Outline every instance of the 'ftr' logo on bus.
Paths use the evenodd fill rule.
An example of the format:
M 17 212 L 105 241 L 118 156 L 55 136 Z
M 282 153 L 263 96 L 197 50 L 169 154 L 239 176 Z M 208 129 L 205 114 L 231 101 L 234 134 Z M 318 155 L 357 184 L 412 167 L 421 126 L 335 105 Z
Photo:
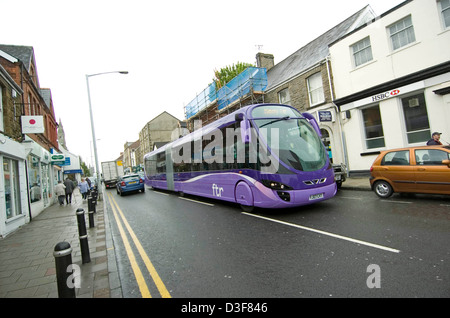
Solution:
M 372 96 L 372 101 L 377 101 L 382 100 L 388 98 L 392 96 L 398 95 L 401 92 L 397 89 L 394 89 L 394 90 L 379 94 Z
M 213 184 L 212 187 L 213 192 L 213 196 L 220 197 L 221 197 L 223 191 L 223 187 L 220 187 L 215 184 Z

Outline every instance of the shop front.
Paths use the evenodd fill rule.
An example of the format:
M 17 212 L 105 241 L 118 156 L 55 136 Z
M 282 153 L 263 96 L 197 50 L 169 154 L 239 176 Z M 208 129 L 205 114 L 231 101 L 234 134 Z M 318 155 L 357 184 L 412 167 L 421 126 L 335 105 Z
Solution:
M 28 184 L 30 199 L 31 216 L 34 217 L 38 215 L 47 207 L 53 204 L 53 184 L 54 174 L 50 159 L 50 153 L 35 142 L 27 137 L 23 144 L 28 153 L 27 157 L 28 179 Z
M 367 97 L 340 106 L 342 113 L 347 114 L 347 118 L 343 123 L 344 132 L 347 137 L 346 143 L 348 154 L 350 175 L 361 174 L 368 174 L 374 160 L 380 151 L 388 149 L 425 145 L 434 131 L 442 133 L 441 140 L 446 145 L 450 140 L 450 127 L 447 122 L 450 117 L 450 96 L 445 88 L 450 86 L 450 72 L 405 85 L 401 86 L 394 86 L 388 89 L 377 92 Z
M 0 170 L 0 238 L 13 232 L 23 225 L 29 222 L 29 211 L 27 187 L 26 160 L 26 152 L 22 145 L 12 140 L 0 133 L 0 162 L 2 166 Z

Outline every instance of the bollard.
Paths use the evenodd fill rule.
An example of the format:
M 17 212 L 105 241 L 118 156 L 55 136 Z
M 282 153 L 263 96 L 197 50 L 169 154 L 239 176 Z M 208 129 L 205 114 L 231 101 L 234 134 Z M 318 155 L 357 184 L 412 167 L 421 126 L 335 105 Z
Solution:
M 89 196 L 88 199 L 88 212 L 93 211 L 95 214 L 96 212 L 96 201 L 95 197 L 91 196 Z
M 89 221 L 89 227 L 91 228 L 95 227 L 94 220 L 94 211 L 88 211 Z
M 98 191 L 95 189 L 91 191 L 91 194 L 95 201 L 96 199 L 97 201 L 98 195 Z
M 85 221 L 84 210 L 85 209 L 79 208 L 78 208 L 76 212 L 77 217 L 79 234 L 80 246 L 82 257 L 82 264 L 91 262 L 90 261 L 90 257 L 89 250 L 88 239 Z
M 75 284 L 69 284 L 69 279 L 73 274 L 72 272 L 68 272 L 69 266 L 73 265 L 72 264 L 72 259 L 71 255 L 72 249 L 68 242 L 60 242 L 55 246 L 53 256 L 54 254 L 55 260 L 56 274 L 57 280 L 58 294 L 59 298 L 75 298 Z

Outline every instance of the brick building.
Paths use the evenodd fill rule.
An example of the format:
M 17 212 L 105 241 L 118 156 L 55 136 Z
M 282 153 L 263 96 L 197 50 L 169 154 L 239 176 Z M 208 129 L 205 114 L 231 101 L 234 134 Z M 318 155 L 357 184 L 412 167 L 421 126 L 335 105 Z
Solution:
M 0 237 L 4 236 L 26 223 L 29 219 L 26 171 L 26 160 L 27 154 L 21 143 L 24 139 L 21 132 L 21 128 L 20 119 L 22 115 L 21 96 L 23 92 L 19 85 L 17 85 L 9 74 L 1 64 L 0 67 L 0 164 L 2 168 L 0 172 Z M 6 56 L 4 52 L 0 53 Z
M 21 197 L 15 206 L 21 205 L 21 209 L 27 208 L 29 212 L 29 217 L 33 217 L 55 202 L 54 188 L 58 180 L 63 180 L 62 168 L 52 162 L 51 154 L 60 153 L 57 138 L 57 123 L 55 119 L 51 90 L 40 86 L 33 46 L 6 45 L 0 44 L 0 64 L 15 85 L 20 88 L 12 90 L 1 88 L 5 92 L 4 103 L 9 106 L 2 111 L 4 132 L 12 139 L 18 142 L 14 147 L 20 153 L 25 153 L 25 158 L 18 156 L 23 162 L 15 162 L 8 159 L 12 169 L 18 169 L 19 180 L 23 174 L 19 171 L 22 166 L 27 173 L 25 181 L 18 181 L 17 194 L 21 193 Z M 9 223 L 18 223 L 13 221 L 17 219 L 23 220 L 27 213 L 23 213 L 11 219 Z M 4 184 L 7 185 L 6 174 L 0 175 L 5 179 Z M 32 126 L 38 130 L 24 130 Z M 10 181 L 15 171 L 11 170 Z M 5 164 L 6 156 L 3 156 L 3 163 Z

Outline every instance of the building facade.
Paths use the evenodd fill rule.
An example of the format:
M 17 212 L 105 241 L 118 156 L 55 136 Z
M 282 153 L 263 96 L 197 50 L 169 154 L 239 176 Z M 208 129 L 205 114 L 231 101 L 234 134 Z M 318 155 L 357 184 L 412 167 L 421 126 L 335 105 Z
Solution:
M 8 45 L 0 44 L 0 64 L 2 68 L 2 73 L 9 76 L 8 81 L 12 83 L 9 87 L 2 82 L 2 110 L 0 130 L 3 135 L 0 153 L 5 170 L 0 177 L 4 179 L 1 185 L 4 195 L 0 201 L 9 201 L 6 224 L 8 224 L 0 235 L 4 235 L 12 231 L 22 223 L 31 219 L 56 201 L 54 193 L 54 188 L 58 180 L 63 180 L 63 172 L 61 166 L 52 161 L 52 155 L 60 153 L 57 138 L 57 128 L 50 89 L 40 88 L 33 47 Z M 12 222 L 17 219 L 21 222 Z M 11 185 L 7 191 L 7 185 Z
M 140 161 L 136 164 L 142 164 L 142 159 L 144 155 L 152 151 L 156 142 L 167 142 L 172 141 L 172 134 L 176 129 L 180 127 L 181 121 L 169 113 L 165 111 L 160 114 L 151 120 L 143 127 L 139 133 L 139 159 Z
M 329 44 L 342 37 L 376 17 L 370 6 L 366 6 L 348 18 L 295 52 L 284 60 L 274 65 L 272 55 L 262 54 L 257 54 L 257 66 L 266 67 L 268 84 L 265 91 L 264 102 L 269 103 L 278 103 L 290 105 L 302 112 L 307 112 L 314 115 L 318 122 L 322 135 L 322 139 L 334 164 L 340 164 L 345 162 L 345 146 L 342 139 L 341 120 L 338 109 L 334 103 L 334 88 L 333 73 L 329 58 Z
M 26 160 L 27 154 L 21 143 L 24 139 L 21 133 L 20 119 L 22 115 L 21 96 L 23 92 L 19 85 L 17 85 L 6 70 L 0 64 L 0 164 L 2 168 L 0 172 L 0 237 L 5 236 L 24 224 L 28 222 L 30 217 L 29 212 L 27 187 Z
M 379 151 L 392 148 L 425 145 L 435 131 L 442 133 L 442 140 L 450 142 L 450 126 L 448 122 L 450 115 L 450 2 L 442 0 L 413 0 L 406 1 L 386 12 L 369 23 L 346 35 L 330 45 L 330 56 L 333 73 L 336 98 L 334 102 L 339 108 L 343 116 L 342 127 L 345 137 L 347 164 L 350 174 L 367 174 L 372 163 Z

